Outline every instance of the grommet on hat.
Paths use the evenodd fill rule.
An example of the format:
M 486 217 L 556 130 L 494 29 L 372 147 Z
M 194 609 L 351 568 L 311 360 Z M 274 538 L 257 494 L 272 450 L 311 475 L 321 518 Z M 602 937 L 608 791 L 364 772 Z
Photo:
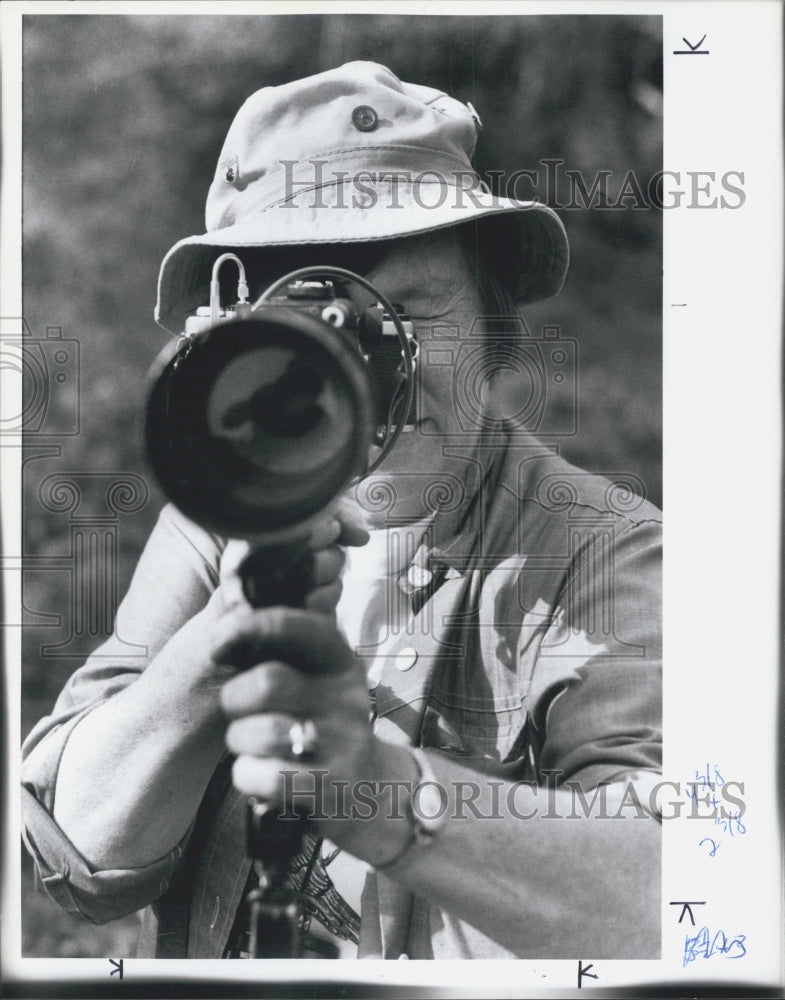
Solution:
M 374 109 L 367 105 L 359 105 L 352 112 L 352 121 L 356 129 L 363 132 L 368 132 L 372 131 L 377 127 L 378 121 L 378 116 Z
M 230 184 L 234 183 L 237 179 L 239 174 L 239 168 L 238 159 L 236 155 L 230 152 L 225 152 L 222 156 L 218 168 L 218 173 L 223 175 L 223 179 Z
M 477 110 L 433 88 L 403 82 L 381 64 L 356 61 L 298 81 L 257 91 L 246 100 L 231 125 L 207 199 L 206 233 L 181 240 L 167 253 L 160 270 L 156 320 L 174 333 L 182 331 L 185 317 L 204 302 L 212 265 L 221 253 L 249 248 L 386 240 L 414 235 L 471 221 L 509 215 L 517 224 L 517 241 L 504 249 L 516 263 L 514 297 L 523 304 L 557 294 L 569 264 L 566 234 L 557 214 L 540 202 L 519 202 L 492 194 L 471 165 L 480 124 Z

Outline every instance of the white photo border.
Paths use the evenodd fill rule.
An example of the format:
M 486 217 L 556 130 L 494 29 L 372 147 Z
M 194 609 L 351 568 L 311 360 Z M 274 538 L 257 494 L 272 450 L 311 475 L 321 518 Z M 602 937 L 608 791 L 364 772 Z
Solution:
M 776 996 L 784 985 L 782 953 L 783 909 L 780 619 L 781 377 L 783 242 L 782 9 L 777 2 L 599 3 L 484 3 L 482 14 L 649 14 L 663 17 L 665 93 L 664 167 L 692 186 L 694 173 L 743 173 L 744 204 L 726 213 L 680 207 L 664 212 L 663 336 L 664 340 L 665 678 L 665 778 L 685 784 L 705 762 L 720 762 L 727 773 L 744 782 L 749 832 L 743 849 L 727 861 L 699 849 L 691 823 L 664 822 L 663 957 L 659 962 L 594 962 L 597 983 L 583 983 L 596 995 L 709 996 L 728 986 L 739 996 Z M 576 962 L 292 963 L 271 961 L 263 969 L 241 962 L 127 960 L 124 983 L 112 982 L 121 995 L 252 995 L 310 994 L 316 979 L 323 995 L 339 995 L 341 984 L 358 984 L 341 995 L 392 996 L 564 996 L 576 989 Z M 6 787 L 3 864 L 3 989 L 7 997 L 80 995 L 109 995 L 106 959 L 22 959 L 19 917 L 19 805 L 14 791 L 19 764 L 20 629 L 4 628 Z M 8 3 L 2 7 L 3 109 L 2 316 L 21 316 L 21 141 L 20 137 L 21 15 L 69 13 L 210 13 L 212 3 Z M 685 929 L 668 903 L 681 900 L 705 900 L 705 922 L 714 929 L 745 934 L 750 946 L 745 961 L 683 964 Z M 2 448 L 4 552 L 18 551 L 21 485 L 18 449 Z M 337 3 L 329 3 L 330 13 L 467 14 L 473 5 L 458 3 Z M 325 3 L 224 3 L 220 13 L 323 13 Z M 20 573 L 3 573 L 5 608 L 21 606 Z M 673 53 L 703 36 L 711 53 L 703 59 Z

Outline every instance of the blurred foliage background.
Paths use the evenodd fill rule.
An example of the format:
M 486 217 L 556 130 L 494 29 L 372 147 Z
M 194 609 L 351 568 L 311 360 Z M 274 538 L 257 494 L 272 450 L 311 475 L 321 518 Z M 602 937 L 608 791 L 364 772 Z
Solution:
M 136 497 L 136 512 L 114 513 L 114 566 L 121 595 L 162 501 L 143 465 L 139 434 L 144 373 L 168 336 L 152 320 L 159 263 L 170 246 L 183 236 L 204 231 L 203 203 L 226 131 L 239 105 L 251 92 L 357 59 L 382 61 L 404 80 L 437 87 L 475 106 L 484 123 L 476 163 L 481 170 L 540 169 L 543 158 L 564 160 L 563 169 L 580 170 L 587 181 L 599 170 L 610 171 L 611 200 L 631 170 L 644 184 L 662 165 L 661 19 L 623 16 L 474 16 L 290 15 L 258 16 L 27 15 L 24 19 L 23 130 L 24 148 L 24 314 L 36 338 L 53 325 L 80 343 L 80 432 L 69 437 L 27 439 L 23 554 L 31 559 L 25 578 L 23 732 L 46 712 L 85 649 L 97 644 L 110 624 L 99 615 L 73 642 L 80 587 L 102 586 L 99 572 L 75 582 L 70 524 L 78 516 L 105 514 L 105 483 L 130 472 L 148 481 L 150 498 Z M 621 210 L 562 210 L 572 247 L 572 267 L 561 296 L 525 310 L 530 328 L 553 323 L 580 344 L 580 433 L 561 449 L 567 458 L 591 470 L 639 475 L 651 500 L 661 503 L 661 215 L 628 203 Z M 24 950 L 30 956 L 132 955 L 137 928 L 135 916 L 101 929 L 83 925 L 62 914 L 43 896 L 27 892 L 33 877 L 25 862 Z M 41 500 L 44 479 L 59 473 L 82 472 L 80 510 L 46 510 Z M 51 385 L 47 426 L 69 421 L 73 400 Z M 569 184 L 548 192 L 554 208 L 570 202 Z M 59 455 L 36 447 L 55 441 Z

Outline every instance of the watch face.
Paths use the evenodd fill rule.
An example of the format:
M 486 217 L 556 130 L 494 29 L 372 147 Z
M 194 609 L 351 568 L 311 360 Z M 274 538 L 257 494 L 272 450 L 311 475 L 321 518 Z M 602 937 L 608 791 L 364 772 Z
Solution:
M 412 799 L 412 808 L 416 820 L 423 829 L 428 832 L 436 832 L 443 824 L 446 818 L 447 810 L 447 796 L 443 789 L 434 781 L 425 781 L 416 789 Z

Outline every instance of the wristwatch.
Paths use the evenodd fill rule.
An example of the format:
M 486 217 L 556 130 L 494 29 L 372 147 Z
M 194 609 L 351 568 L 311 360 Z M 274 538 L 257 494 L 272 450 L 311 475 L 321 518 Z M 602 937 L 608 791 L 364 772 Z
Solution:
M 431 765 L 429 757 L 421 748 L 409 748 L 419 772 L 418 777 L 413 784 L 411 795 L 406 804 L 406 815 L 411 831 L 410 838 L 402 850 L 393 859 L 374 867 L 378 870 L 383 871 L 399 862 L 413 846 L 430 846 L 449 818 L 448 810 L 449 800 L 447 790 L 438 780 Z
M 411 752 L 419 770 L 419 780 L 413 788 L 411 797 L 408 803 L 408 811 L 412 825 L 415 843 L 430 844 L 448 820 L 448 796 L 447 791 L 436 777 L 427 754 L 421 748 L 412 748 Z

